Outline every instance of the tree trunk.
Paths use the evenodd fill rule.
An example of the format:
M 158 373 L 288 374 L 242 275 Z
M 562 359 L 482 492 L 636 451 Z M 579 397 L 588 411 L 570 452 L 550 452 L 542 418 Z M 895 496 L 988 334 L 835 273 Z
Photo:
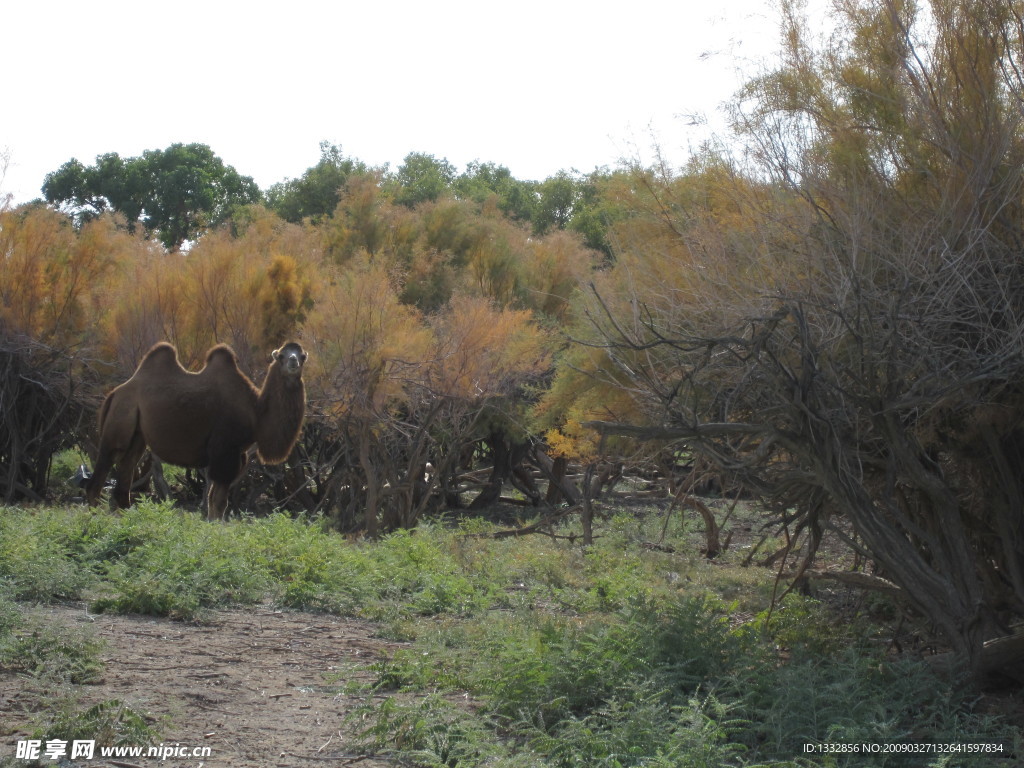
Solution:
M 379 493 L 377 472 L 373 464 L 371 454 L 369 429 L 368 425 L 363 425 L 360 432 L 359 445 L 359 453 L 360 465 L 364 473 L 366 485 L 366 493 L 364 517 L 364 524 L 365 534 L 368 538 L 375 539 L 379 537 L 378 511 L 379 499 Z
M 519 446 L 515 452 L 516 456 L 513 462 L 509 479 L 513 486 L 527 497 L 532 507 L 540 506 L 542 499 L 542 495 L 537 487 L 531 474 L 523 464 L 522 460 L 525 453 L 525 446 Z
M 581 495 L 577 488 L 565 476 L 564 469 L 559 476 L 555 470 L 555 462 L 538 447 L 534 446 L 532 450 L 532 456 L 536 465 L 547 478 L 551 484 L 555 486 L 568 503 L 574 506 L 581 503 Z
M 493 460 L 492 470 L 488 481 L 481 492 L 471 503 L 469 507 L 472 510 L 482 509 L 494 503 L 499 499 L 505 480 L 509 473 L 510 469 L 511 452 L 509 444 L 501 433 L 492 433 L 486 442 L 491 449 Z
M 583 531 L 583 542 L 584 546 L 593 546 L 593 510 L 591 502 L 591 497 L 592 483 L 595 467 L 594 463 L 589 463 L 586 468 L 582 484 L 583 491 L 581 509 L 581 523 Z
M 560 489 L 560 485 L 564 480 L 568 466 L 568 459 L 562 456 L 559 456 L 554 459 L 552 464 L 548 488 L 545 501 L 551 506 L 555 506 L 563 499 L 563 495 Z

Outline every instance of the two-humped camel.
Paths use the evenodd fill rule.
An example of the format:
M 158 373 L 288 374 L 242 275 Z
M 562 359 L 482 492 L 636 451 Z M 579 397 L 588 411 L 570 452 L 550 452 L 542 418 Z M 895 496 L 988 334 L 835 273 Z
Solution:
M 223 519 L 230 488 L 245 471 L 247 450 L 255 444 L 260 462 L 271 464 L 285 462 L 299 436 L 305 410 L 305 392 L 301 374 L 307 355 L 299 344 L 291 341 L 277 350 L 260 389 L 239 369 L 234 351 L 224 344 L 209 349 L 204 368 L 196 373 L 185 370 L 179 362 L 175 348 L 164 341 L 150 349 L 131 378 L 108 394 L 99 413 L 99 447 L 94 473 L 85 487 L 88 504 L 96 505 L 108 472 L 116 466 L 112 505 L 128 508 L 134 471 L 147 446 L 165 463 L 208 470 L 208 520 Z

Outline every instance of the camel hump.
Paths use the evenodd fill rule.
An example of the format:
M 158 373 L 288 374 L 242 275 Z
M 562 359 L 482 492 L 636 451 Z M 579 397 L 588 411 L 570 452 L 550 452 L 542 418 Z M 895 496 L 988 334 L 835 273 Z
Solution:
M 210 349 L 207 354 L 205 362 L 206 366 L 214 365 L 221 366 L 225 365 L 229 367 L 237 369 L 238 367 L 236 354 L 232 348 L 226 344 L 218 344 Z
M 225 344 L 219 344 L 209 350 L 206 357 L 205 365 L 198 375 L 206 382 L 213 385 L 221 395 L 231 398 L 239 397 L 251 393 L 255 396 L 258 392 L 252 382 L 239 366 L 236 354 L 232 348 Z
M 231 347 L 225 344 L 218 344 L 210 349 L 206 355 L 205 364 L 200 374 L 208 377 L 212 376 L 216 381 L 225 383 L 236 379 L 245 381 L 247 385 L 252 386 L 248 378 L 239 367 L 236 353 Z
M 150 348 L 138 366 L 140 370 L 144 368 L 149 369 L 181 368 L 178 358 L 176 348 L 168 342 L 159 342 Z

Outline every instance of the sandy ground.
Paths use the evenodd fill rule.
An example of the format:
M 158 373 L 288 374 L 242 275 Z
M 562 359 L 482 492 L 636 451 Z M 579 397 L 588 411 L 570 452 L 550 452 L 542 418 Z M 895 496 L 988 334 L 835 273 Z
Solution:
M 264 606 L 211 613 L 201 625 L 143 616 L 90 615 L 83 606 L 48 606 L 39 610 L 70 626 L 81 624 L 105 641 L 105 671 L 99 683 L 81 686 L 83 706 L 115 698 L 146 714 L 167 745 L 210 746 L 210 757 L 160 760 L 153 758 L 95 759 L 73 763 L 77 766 L 192 768 L 220 766 L 255 767 L 281 766 L 354 765 L 367 768 L 397 764 L 385 758 L 365 758 L 353 754 L 347 736 L 354 728 L 344 720 L 363 700 L 341 692 L 344 682 L 369 677 L 360 667 L 387 654 L 399 645 L 374 637 L 375 627 L 368 622 L 320 614 L 277 610 Z M 10 722 L 26 721 L 19 713 L 18 676 L 0 672 L 0 715 Z M 17 735 L 4 739 L 13 750 Z M 12 757 L 5 746 L 0 758 Z

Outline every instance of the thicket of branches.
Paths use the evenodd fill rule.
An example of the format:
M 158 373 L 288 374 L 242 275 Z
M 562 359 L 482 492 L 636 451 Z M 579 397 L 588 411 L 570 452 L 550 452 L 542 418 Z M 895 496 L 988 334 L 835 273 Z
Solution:
M 27 339 L 0 338 L 0 476 L 0 502 L 11 503 L 17 499 L 46 500 L 51 463 L 55 452 L 74 446 L 79 428 L 94 416 L 76 390 L 75 362 L 65 354 Z
M 643 422 L 596 425 L 606 432 L 683 440 L 816 539 L 836 515 L 853 523 L 851 545 L 868 555 L 948 640 L 958 661 L 978 680 L 994 669 L 1022 678 L 1022 643 L 1013 628 L 1024 616 L 1024 215 L 1021 51 L 1024 7 L 1014 1 L 936 2 L 918 7 L 895 0 L 840 5 L 833 36 L 817 41 L 791 4 L 785 4 L 787 48 L 779 69 L 749 83 L 734 113 L 749 153 L 740 161 L 711 160 L 685 183 L 659 188 L 648 197 L 678 270 L 670 280 L 655 240 L 632 240 L 634 254 L 592 290 L 578 333 L 592 345 L 590 375 L 642 405 Z

